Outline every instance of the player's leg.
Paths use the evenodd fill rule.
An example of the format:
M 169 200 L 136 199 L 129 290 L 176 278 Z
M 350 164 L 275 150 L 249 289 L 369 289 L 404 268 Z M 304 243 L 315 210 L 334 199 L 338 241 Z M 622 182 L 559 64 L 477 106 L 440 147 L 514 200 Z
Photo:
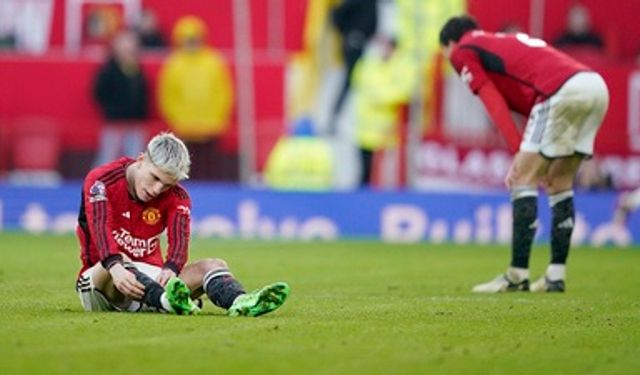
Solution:
M 145 293 L 141 301 L 135 301 L 123 295 L 113 284 L 110 273 L 99 263 L 82 273 L 78 279 L 76 288 L 79 294 L 82 305 L 85 311 L 135 311 L 146 310 L 145 306 L 150 307 L 157 311 L 166 311 L 181 314 L 195 313 L 189 296 L 190 292 L 184 283 L 176 278 L 167 283 L 167 291 L 154 280 L 160 270 L 159 267 L 138 263 L 132 263 L 127 261 L 124 266 L 131 272 L 135 274 L 137 280 L 145 286 Z M 186 288 L 186 297 L 184 290 Z
M 550 115 L 549 132 L 543 137 L 541 149 L 542 153 L 554 158 L 545 177 L 545 188 L 548 194 L 552 213 L 551 244 L 551 261 L 544 276 L 530 286 L 532 291 L 565 291 L 566 265 L 574 223 L 575 210 L 573 199 L 573 185 L 579 167 L 584 156 L 592 155 L 595 138 L 607 109 L 609 100 L 607 88 L 601 76 L 593 72 L 584 72 L 576 75 L 566 82 L 556 95 L 551 98 L 552 109 Z
M 573 183 L 583 157 L 582 155 L 574 155 L 569 157 L 554 159 L 550 165 L 545 183 L 545 188 L 549 197 L 549 203 L 552 213 L 551 238 L 551 260 L 544 276 L 530 286 L 532 291 L 564 291 L 565 287 L 564 282 L 566 275 L 566 261 L 569 252 L 572 232 L 574 227 L 575 213 L 573 198 Z
M 190 297 L 191 293 L 190 289 L 184 281 L 176 277 L 169 280 L 163 288 L 156 280 L 162 269 L 157 266 L 141 262 L 126 262 L 125 264 L 125 268 L 134 274 L 139 282 L 144 286 L 145 290 L 144 295 L 141 301 L 134 301 L 126 311 L 164 311 L 181 315 L 190 315 L 198 313 L 199 309 L 193 302 Z
M 371 182 L 373 164 L 374 156 L 374 151 L 362 148 L 359 149 L 361 161 L 360 184 L 361 187 L 366 187 L 371 186 Z
M 77 288 L 83 307 L 86 311 L 139 311 L 141 304 L 126 296 L 117 289 L 113 283 L 110 273 L 99 263 L 93 266 L 81 274 L 77 282 Z M 131 271 L 132 266 L 129 262 L 124 265 Z
M 226 262 L 220 259 L 206 259 L 197 261 L 186 266 L 181 273 L 180 276 L 193 291 L 192 297 L 196 298 L 204 292 L 216 306 L 227 309 L 230 315 L 258 316 L 274 310 L 281 306 L 288 296 L 290 289 L 286 283 L 275 283 L 253 292 L 247 293 L 239 282 L 230 271 Z
M 119 311 L 125 309 L 132 302 L 116 289 L 112 282 L 110 274 L 99 263 L 84 271 L 77 280 L 76 288 L 82 305 L 84 310 L 92 312 L 99 311 Z
M 513 218 L 512 225 L 511 261 L 506 273 L 488 282 L 477 285 L 473 288 L 473 292 L 490 293 L 509 291 L 527 291 L 529 287 L 529 261 L 531 249 L 537 227 L 537 210 L 538 186 L 549 165 L 549 161 L 538 153 L 521 151 L 515 157 L 510 171 L 506 181 L 511 193 L 512 211 Z
M 236 279 L 230 271 L 225 261 L 220 259 L 210 258 L 196 261 L 185 266 L 179 276 L 182 278 L 192 291 L 192 297 L 196 298 L 205 293 L 216 306 L 227 309 L 232 305 L 234 300 L 240 295 L 246 293 L 240 282 Z
M 548 129 L 549 115 L 551 104 L 548 100 L 537 104 L 533 107 L 526 126 L 519 151 L 515 157 L 506 180 L 506 184 L 511 193 L 512 213 L 513 218 L 512 227 L 511 260 L 510 265 L 506 273 L 489 282 L 475 286 L 473 291 L 490 293 L 506 291 L 529 290 L 529 261 L 531 248 L 537 228 L 537 209 L 538 187 L 548 168 L 549 161 L 540 155 L 541 143 L 543 137 Z
M 545 136 L 541 150 L 544 154 L 554 158 L 547 175 L 545 187 L 549 195 L 552 217 L 551 240 L 551 262 L 545 274 L 531 286 L 532 291 L 565 291 L 564 281 L 566 277 L 566 261 L 571 243 L 575 212 L 573 201 L 573 183 L 582 159 L 593 154 L 593 147 L 595 139 L 609 104 L 609 95 L 605 82 L 599 74 L 592 72 L 584 72 L 575 75 L 565 83 L 559 91 L 550 99 L 552 107 L 549 126 L 550 130 Z

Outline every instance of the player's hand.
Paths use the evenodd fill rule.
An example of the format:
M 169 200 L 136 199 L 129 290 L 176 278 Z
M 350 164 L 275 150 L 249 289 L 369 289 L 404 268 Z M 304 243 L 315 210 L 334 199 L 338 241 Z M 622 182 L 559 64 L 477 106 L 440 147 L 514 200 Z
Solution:
M 157 277 L 156 281 L 162 286 L 163 286 L 163 288 L 170 278 L 177 276 L 175 272 L 172 270 L 164 267 Z
M 123 264 L 116 264 L 109 269 L 114 285 L 118 291 L 128 297 L 139 300 L 143 298 L 145 289 L 143 285 L 138 281 L 133 273 L 124 268 Z
M 511 166 L 508 172 L 504 182 L 507 188 L 510 189 L 515 185 L 515 180 L 517 173 L 516 163 L 514 161 Z

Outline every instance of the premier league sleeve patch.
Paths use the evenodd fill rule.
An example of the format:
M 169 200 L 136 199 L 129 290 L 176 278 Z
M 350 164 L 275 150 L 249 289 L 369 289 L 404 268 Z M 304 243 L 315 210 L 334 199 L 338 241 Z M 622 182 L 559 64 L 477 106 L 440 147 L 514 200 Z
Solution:
M 177 211 L 181 214 L 188 216 L 190 216 L 190 211 L 189 207 L 188 207 L 184 205 L 178 205 L 177 207 Z
M 106 189 L 105 184 L 98 180 L 94 182 L 94 183 L 89 190 L 89 201 L 92 203 L 101 201 L 105 201 L 107 200 L 106 193 Z

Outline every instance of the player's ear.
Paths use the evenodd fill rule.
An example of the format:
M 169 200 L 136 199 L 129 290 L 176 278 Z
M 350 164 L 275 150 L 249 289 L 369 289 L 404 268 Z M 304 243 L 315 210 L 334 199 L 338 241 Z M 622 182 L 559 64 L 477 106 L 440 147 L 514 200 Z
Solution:
M 144 159 L 144 154 L 142 151 L 138 156 L 136 160 L 139 161 L 143 161 Z
M 442 48 L 443 53 L 446 58 L 450 58 L 453 51 L 457 45 L 457 43 L 451 40 L 450 40 L 447 45 Z

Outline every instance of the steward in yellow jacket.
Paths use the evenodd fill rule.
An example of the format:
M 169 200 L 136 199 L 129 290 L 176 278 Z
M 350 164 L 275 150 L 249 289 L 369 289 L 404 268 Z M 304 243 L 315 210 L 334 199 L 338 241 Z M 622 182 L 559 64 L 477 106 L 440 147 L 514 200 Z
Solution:
M 408 103 L 415 83 L 416 75 L 416 63 L 400 49 L 395 48 L 395 42 L 387 37 L 377 37 L 361 60 L 356 64 L 353 80 L 353 98 L 355 109 L 356 139 L 360 148 L 372 151 L 395 147 L 398 141 L 397 125 L 400 119 L 400 112 L 401 106 Z
M 334 169 L 332 149 L 327 140 L 315 135 L 313 129 L 313 123 L 307 119 L 302 119 L 294 126 L 293 134 L 281 136 L 269 156 L 265 169 L 265 181 L 268 187 L 280 190 L 325 191 L 333 188 L 334 176 Z
M 187 16 L 180 19 L 174 28 L 172 37 L 176 48 L 170 55 L 162 66 L 159 76 L 159 109 L 174 132 L 186 141 L 205 141 L 223 133 L 229 126 L 234 94 L 229 68 L 220 54 L 204 44 L 206 33 L 206 26 L 199 18 Z

